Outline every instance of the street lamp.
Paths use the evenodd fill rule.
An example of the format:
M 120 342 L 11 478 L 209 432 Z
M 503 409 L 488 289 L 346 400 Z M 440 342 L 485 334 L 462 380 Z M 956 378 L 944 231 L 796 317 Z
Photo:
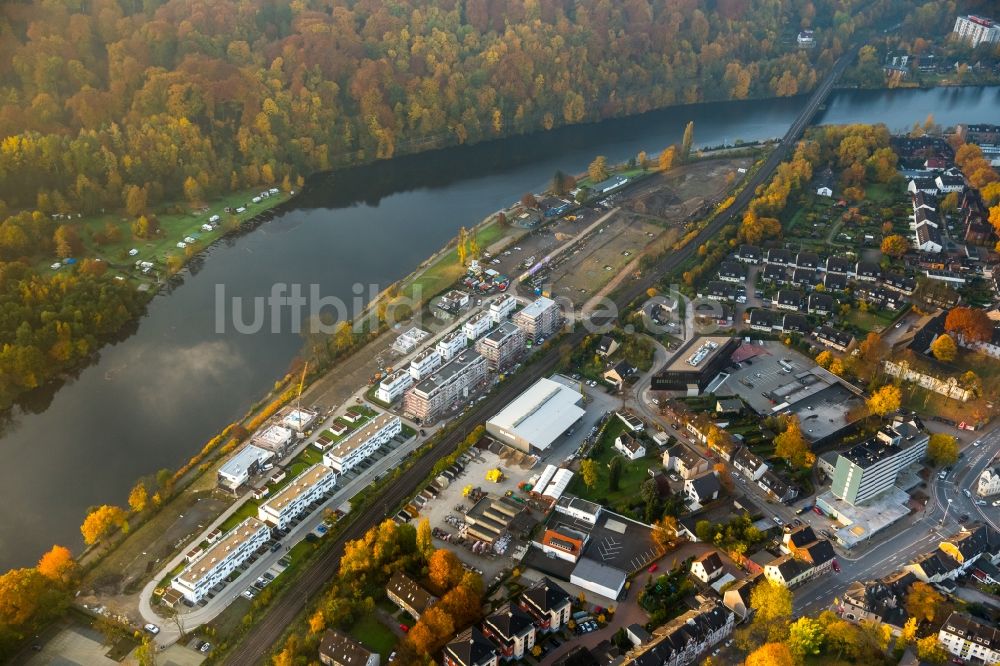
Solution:
M 948 512 L 953 501 L 953 499 L 952 498 L 948 498 L 944 515 L 941 520 L 939 524 L 944 524 L 947 518 Z

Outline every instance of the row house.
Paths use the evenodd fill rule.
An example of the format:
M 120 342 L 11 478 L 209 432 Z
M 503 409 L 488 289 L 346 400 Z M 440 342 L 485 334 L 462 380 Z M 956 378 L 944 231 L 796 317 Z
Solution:
M 802 251 L 796 254 L 794 266 L 796 269 L 800 269 L 814 271 L 818 269 L 820 264 L 820 259 L 817 253 L 807 251 Z
M 721 281 L 740 284 L 746 281 L 747 274 L 745 267 L 741 264 L 735 261 L 723 261 L 719 268 L 718 274 Z
M 904 566 L 904 569 L 912 573 L 921 581 L 933 583 L 956 578 L 966 572 L 981 558 L 992 563 L 998 559 L 996 545 L 991 543 L 988 527 L 983 524 L 975 524 L 967 527 L 957 534 L 939 543 L 938 548 L 934 551 L 923 554 Z
M 788 267 L 794 267 L 795 263 L 795 259 L 793 253 L 789 250 L 777 248 L 767 250 L 766 257 L 766 264 Z
M 323 463 L 327 466 L 341 474 L 345 474 L 365 460 L 402 431 L 402 423 L 399 417 L 393 414 L 384 413 L 377 416 L 370 422 L 349 435 L 326 451 L 323 456 Z
M 773 299 L 772 305 L 777 308 L 792 311 L 800 311 L 803 298 L 801 292 L 790 290 L 779 290 Z
M 692 663 L 705 652 L 723 641 L 732 634 L 735 621 L 735 614 L 717 601 L 709 600 L 704 602 L 696 609 L 688 611 L 654 631 L 654 637 L 651 642 L 638 646 L 629 652 L 624 663 L 625 666 L 685 666 Z
M 834 313 L 834 298 L 828 294 L 822 293 L 812 293 L 808 295 L 807 304 L 807 313 L 823 316 L 828 316 Z
M 733 465 L 736 470 L 752 481 L 757 481 L 768 471 L 769 467 L 765 461 L 761 457 L 754 453 L 747 447 L 742 447 L 733 457 Z
M 858 281 L 866 282 L 877 282 L 881 276 L 881 268 L 877 262 L 865 261 L 859 261 L 856 265 L 854 276 Z
M 886 288 L 900 293 L 909 296 L 913 294 L 916 288 L 916 280 L 913 276 L 888 273 L 883 278 L 883 284 Z
M 808 289 L 812 289 L 821 281 L 815 269 L 803 268 L 795 268 L 792 272 L 788 283 L 795 287 Z
M 853 268 L 853 262 L 846 258 L 831 255 L 826 259 L 825 266 L 825 272 L 828 273 L 843 275 L 847 275 L 851 273 Z
M 686 445 L 680 442 L 665 450 L 662 456 L 662 463 L 664 468 L 669 471 L 675 471 L 682 479 L 689 479 L 706 472 L 710 469 L 709 461 Z
M 973 663 L 996 664 L 1000 663 L 1000 631 L 993 624 L 986 624 L 972 616 L 953 611 L 938 632 L 938 640 L 946 651 L 965 663 Z
M 821 326 L 814 334 L 817 341 L 825 346 L 845 353 L 855 339 L 850 333 L 837 330 L 827 326 Z
M 770 333 L 773 329 L 775 324 L 778 320 L 777 314 L 768 310 L 760 309 L 756 309 L 750 312 L 748 322 L 750 329 Z
M 758 487 L 760 488 L 772 498 L 781 503 L 786 503 L 792 500 L 798 495 L 798 491 L 775 474 L 774 471 L 769 469 L 757 480 Z
M 782 265 L 772 264 L 766 264 L 760 275 L 761 282 L 768 283 L 783 284 L 787 282 L 788 278 L 788 269 Z
M 831 292 L 842 292 L 846 290 L 848 286 L 848 274 L 827 272 L 823 276 L 821 284 L 823 284 L 825 291 Z
M 762 251 L 758 246 L 745 244 L 739 246 L 735 256 L 738 261 L 748 264 L 752 264 L 755 265 L 760 263 L 762 258 Z
M 296 517 L 308 513 L 309 505 L 325 496 L 336 484 L 337 474 L 323 463 L 317 463 L 292 480 L 269 500 L 258 507 L 258 519 L 278 529 L 286 529 Z
M 735 298 L 736 292 L 734 285 L 718 280 L 708 282 L 703 289 L 699 290 L 697 294 L 698 298 L 716 301 L 729 301 Z

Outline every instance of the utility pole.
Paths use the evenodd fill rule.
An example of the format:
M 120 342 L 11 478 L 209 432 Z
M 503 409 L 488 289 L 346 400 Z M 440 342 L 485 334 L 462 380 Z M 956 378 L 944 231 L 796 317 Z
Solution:
M 949 498 L 946 505 L 945 512 L 940 522 L 943 526 L 947 518 L 950 507 L 954 499 Z

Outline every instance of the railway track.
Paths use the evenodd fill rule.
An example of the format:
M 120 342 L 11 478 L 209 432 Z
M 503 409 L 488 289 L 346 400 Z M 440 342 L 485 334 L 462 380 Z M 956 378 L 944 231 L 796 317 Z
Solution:
M 458 428 L 444 437 L 419 459 L 383 494 L 383 501 L 369 507 L 343 532 L 336 537 L 335 545 L 310 564 L 308 569 L 286 589 L 268 609 L 264 617 L 244 639 L 227 654 L 222 663 L 235 666 L 261 663 L 294 619 L 325 586 L 330 577 L 336 574 L 346 542 L 360 538 L 369 529 L 387 517 L 386 511 L 416 493 L 438 460 L 456 449 L 464 438 L 466 429 Z M 777 147 L 769 156 L 728 208 L 707 224 L 697 237 L 680 250 L 673 252 L 641 277 L 618 291 L 615 300 L 620 309 L 639 297 L 664 276 L 679 268 L 696 250 L 698 246 L 735 220 L 756 194 L 757 189 L 768 181 L 779 164 L 789 156 L 797 140 L 831 92 L 836 81 L 853 58 L 853 50 L 840 58 L 812 95 Z M 552 372 L 558 363 L 559 354 L 553 349 L 546 356 L 523 368 L 521 372 L 502 384 L 498 392 L 489 400 L 477 403 L 465 416 L 463 424 L 484 423 L 496 410 L 496 405 L 510 401 L 538 379 Z M 577 330 L 561 340 L 558 346 L 579 344 L 587 331 Z

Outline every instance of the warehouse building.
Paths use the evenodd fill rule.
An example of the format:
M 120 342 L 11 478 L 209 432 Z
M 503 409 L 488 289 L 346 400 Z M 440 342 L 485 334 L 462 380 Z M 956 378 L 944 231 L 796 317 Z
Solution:
M 579 405 L 582 400 L 581 394 L 572 388 L 547 378 L 542 378 L 523 393 L 487 422 L 486 427 L 488 432 L 502 442 L 527 453 L 544 451 L 560 436 L 581 418 L 585 412 Z
M 474 505 L 465 515 L 465 521 L 467 525 L 467 535 L 492 545 L 495 541 L 509 531 L 511 523 L 523 510 L 523 506 L 505 497 L 495 497 L 487 495 Z
M 740 346 L 740 339 L 728 336 L 696 336 L 683 348 L 678 353 L 670 364 L 662 371 L 652 378 L 651 385 L 652 390 L 685 390 L 689 396 L 699 395 L 730 362 L 730 358 L 735 350 Z

